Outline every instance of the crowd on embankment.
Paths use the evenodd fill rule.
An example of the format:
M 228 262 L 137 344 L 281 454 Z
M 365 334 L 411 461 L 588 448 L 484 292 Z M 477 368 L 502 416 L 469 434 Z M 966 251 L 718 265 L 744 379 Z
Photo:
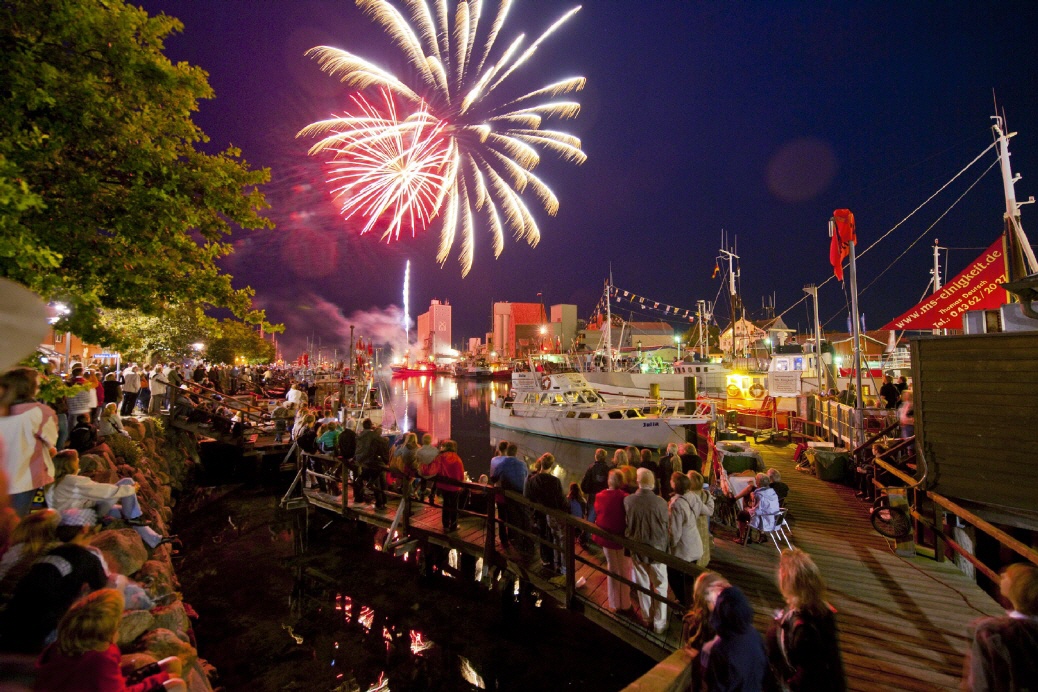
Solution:
M 2 689 L 75 690 L 211 690 L 211 668 L 197 655 L 192 628 L 193 609 L 182 600 L 174 567 L 180 541 L 168 532 L 176 499 L 191 479 L 199 461 L 194 437 L 164 428 L 160 419 L 143 415 L 164 394 L 151 383 L 148 399 L 141 399 L 141 379 L 105 376 L 74 364 L 66 383 L 79 386 L 63 401 L 40 402 L 39 387 L 44 374 L 20 367 L 0 375 L 0 588 L 0 681 Z M 122 415 L 115 405 L 127 403 L 141 415 Z

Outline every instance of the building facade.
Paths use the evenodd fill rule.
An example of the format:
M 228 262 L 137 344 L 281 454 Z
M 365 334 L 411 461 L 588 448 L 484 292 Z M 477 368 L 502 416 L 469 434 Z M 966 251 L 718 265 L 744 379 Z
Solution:
M 452 320 L 450 302 L 433 299 L 427 312 L 417 317 L 417 346 L 424 356 L 430 358 L 440 354 L 445 354 L 451 350 L 452 328 Z

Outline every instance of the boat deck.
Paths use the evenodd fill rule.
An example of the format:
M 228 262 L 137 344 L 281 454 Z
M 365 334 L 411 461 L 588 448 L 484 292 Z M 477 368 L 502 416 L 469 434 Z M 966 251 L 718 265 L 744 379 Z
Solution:
M 778 468 L 791 489 L 787 503 L 790 511 L 793 543 L 811 554 L 827 579 L 832 604 L 837 608 L 844 661 L 850 690 L 957 690 L 968 640 L 967 625 L 977 617 L 1003 613 L 996 602 L 950 563 L 938 563 L 923 557 L 905 558 L 896 555 L 891 544 L 872 529 L 868 519 L 868 505 L 856 498 L 852 488 L 819 480 L 794 468 L 791 447 L 758 445 L 767 466 Z M 765 632 L 773 611 L 783 605 L 775 582 L 778 553 L 770 543 L 744 546 L 733 541 L 733 531 L 719 524 L 716 528 L 711 566 L 745 591 L 756 611 L 756 626 Z M 605 575 L 579 560 L 605 564 L 600 554 L 578 548 L 577 578 L 585 578 L 571 605 L 592 621 L 660 660 L 679 645 L 680 623 L 674 613 L 669 631 L 660 636 L 628 619 L 615 617 L 607 611 Z M 462 517 L 460 531 L 445 535 L 440 528 L 440 508 L 414 503 L 409 535 L 477 557 L 485 555 L 484 520 L 476 516 Z M 525 558 L 512 550 L 493 553 L 496 564 L 523 578 L 546 596 L 566 604 L 566 589 L 549 581 L 551 573 L 541 570 L 539 560 Z M 348 504 L 344 512 L 340 498 L 307 488 L 303 494 L 311 505 L 375 525 L 389 528 L 398 506 L 394 499 L 385 510 L 377 511 L 373 506 Z

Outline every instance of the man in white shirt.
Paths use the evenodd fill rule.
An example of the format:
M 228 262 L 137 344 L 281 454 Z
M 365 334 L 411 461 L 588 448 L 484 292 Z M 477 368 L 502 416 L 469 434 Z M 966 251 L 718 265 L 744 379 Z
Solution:
M 123 394 L 123 399 L 120 414 L 124 416 L 132 415 L 135 403 L 139 394 L 140 386 L 140 378 L 137 365 L 132 365 L 123 372 L 123 383 L 121 387 Z

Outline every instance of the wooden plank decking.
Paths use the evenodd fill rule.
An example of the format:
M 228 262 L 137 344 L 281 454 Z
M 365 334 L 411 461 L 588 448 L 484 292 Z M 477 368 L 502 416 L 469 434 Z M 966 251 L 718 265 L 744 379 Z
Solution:
M 974 618 L 1003 613 L 997 603 L 951 564 L 920 557 L 903 558 L 894 554 L 892 545 L 872 529 L 868 519 L 868 505 L 855 498 L 853 490 L 794 470 L 791 447 L 760 446 L 767 466 L 778 468 L 791 489 L 789 499 L 793 544 L 811 553 L 827 580 L 832 604 L 837 608 L 844 659 L 850 690 L 949 690 L 958 688 L 964 652 L 968 644 L 967 626 Z M 766 631 L 773 612 L 783 604 L 774 580 L 779 555 L 771 543 L 744 546 L 731 540 L 733 533 L 720 525 L 716 531 L 710 567 L 744 590 L 755 607 L 758 630 Z M 579 560 L 605 565 L 601 554 L 578 549 L 577 577 L 586 581 L 577 591 L 575 606 L 589 619 L 660 660 L 679 645 L 680 623 L 675 613 L 668 632 L 659 636 L 628 619 L 613 616 L 606 608 L 605 575 Z M 414 503 L 410 535 L 478 557 L 484 555 L 484 520 L 462 516 L 459 532 L 444 535 L 440 527 L 440 508 Z M 549 581 L 552 574 L 541 569 L 538 558 L 528 559 L 511 550 L 495 554 L 496 565 L 516 574 L 550 597 L 565 605 L 565 588 Z M 377 511 L 373 506 L 348 504 L 346 514 L 368 523 L 389 528 L 396 511 L 396 501 L 391 500 L 388 509 Z M 303 492 L 312 505 L 342 515 L 341 498 L 308 488 Z

